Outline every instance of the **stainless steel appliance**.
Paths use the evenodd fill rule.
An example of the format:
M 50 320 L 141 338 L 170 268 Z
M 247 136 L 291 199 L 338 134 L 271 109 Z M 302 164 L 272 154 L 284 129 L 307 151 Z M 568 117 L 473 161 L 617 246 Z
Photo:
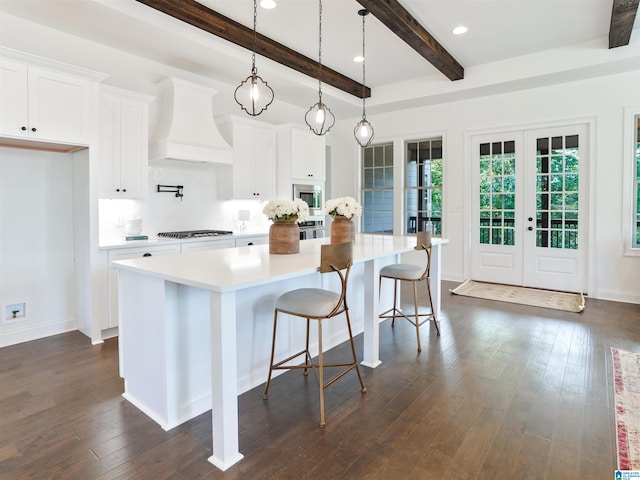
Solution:
M 299 223 L 300 235 L 301 240 L 307 239 L 318 238 L 323 238 L 325 233 L 324 221 L 320 220 L 314 221 L 307 221 Z
M 315 185 L 293 184 L 293 199 L 301 199 L 307 203 L 309 207 L 309 212 L 310 216 L 323 215 L 323 187 L 320 185 Z
M 169 238 L 182 239 L 195 238 L 231 235 L 234 233 L 232 231 L 220 230 L 191 230 L 187 231 L 162 232 L 158 233 L 158 237 Z

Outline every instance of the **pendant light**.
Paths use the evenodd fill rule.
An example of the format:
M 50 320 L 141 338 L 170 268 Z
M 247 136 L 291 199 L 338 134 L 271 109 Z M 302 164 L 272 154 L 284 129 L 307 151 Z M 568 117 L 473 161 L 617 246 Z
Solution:
M 354 135 L 357 142 L 361 147 L 367 147 L 372 141 L 374 137 L 374 130 L 371 124 L 366 120 L 365 95 L 365 65 L 366 61 L 365 52 L 365 18 L 369 13 L 369 11 L 365 9 L 361 9 L 357 13 L 362 16 L 362 87 L 363 91 L 362 102 L 362 119 L 358 123 L 354 129 Z
M 326 105 L 322 101 L 322 61 L 321 57 L 322 49 L 322 0 L 319 0 L 319 52 L 318 56 L 319 72 L 319 101 L 308 110 L 305 116 L 305 122 L 315 134 L 320 136 L 326 134 L 335 123 L 335 117 Z
M 258 75 L 255 60 L 257 44 L 257 35 L 256 31 L 257 19 L 257 0 L 254 0 L 253 5 L 254 10 L 253 23 L 253 31 L 254 37 L 252 57 L 252 68 L 251 73 L 236 89 L 234 93 L 235 100 L 245 112 L 252 116 L 256 116 L 266 110 L 273 101 L 274 97 L 274 93 L 270 86 Z

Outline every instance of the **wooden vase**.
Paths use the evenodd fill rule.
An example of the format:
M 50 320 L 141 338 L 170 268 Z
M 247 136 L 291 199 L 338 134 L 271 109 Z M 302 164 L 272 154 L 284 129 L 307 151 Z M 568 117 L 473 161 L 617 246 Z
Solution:
M 269 232 L 269 254 L 294 254 L 299 253 L 300 247 L 300 232 L 298 224 L 296 222 L 297 218 L 294 218 L 286 220 L 275 220 L 271 226 Z
M 349 242 L 355 240 L 355 225 L 351 218 L 348 218 L 344 216 L 335 216 L 331 225 L 331 243 L 333 244 Z

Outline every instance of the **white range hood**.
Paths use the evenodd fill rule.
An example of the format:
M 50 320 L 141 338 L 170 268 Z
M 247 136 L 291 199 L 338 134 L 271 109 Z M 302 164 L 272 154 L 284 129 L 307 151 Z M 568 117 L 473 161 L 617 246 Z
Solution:
M 232 148 L 225 140 L 220 133 L 214 119 L 213 108 L 213 96 L 218 92 L 213 88 L 170 77 L 161 83 L 162 91 L 158 125 L 150 142 L 149 155 L 151 161 L 166 160 L 176 160 L 203 163 L 228 165 L 232 163 Z

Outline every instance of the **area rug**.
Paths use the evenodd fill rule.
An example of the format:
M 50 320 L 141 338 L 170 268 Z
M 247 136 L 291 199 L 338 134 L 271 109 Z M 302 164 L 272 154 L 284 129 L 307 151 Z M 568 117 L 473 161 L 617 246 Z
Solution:
M 618 469 L 623 470 L 640 470 L 640 355 L 632 352 L 611 348 L 613 364 L 615 410 L 618 462 Z
M 584 296 L 580 293 L 569 293 L 499 284 L 482 282 L 472 280 L 468 280 L 451 291 L 453 294 L 527 305 L 573 312 L 581 312 L 585 307 L 585 303 Z

